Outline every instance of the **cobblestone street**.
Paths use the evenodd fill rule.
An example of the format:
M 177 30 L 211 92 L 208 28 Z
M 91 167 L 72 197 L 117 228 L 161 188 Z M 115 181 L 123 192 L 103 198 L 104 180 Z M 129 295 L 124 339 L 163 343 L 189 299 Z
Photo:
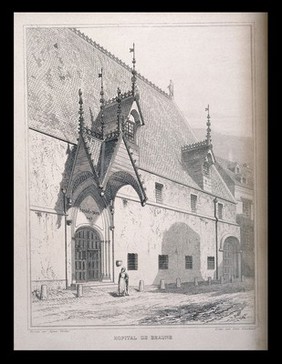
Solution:
M 32 326 L 64 326 L 93 325 L 149 325 L 206 324 L 231 323 L 250 324 L 254 322 L 254 294 L 253 283 L 250 279 L 245 282 L 237 282 L 225 284 L 214 284 L 210 286 L 201 283 L 196 287 L 190 283 L 182 284 L 180 288 L 176 288 L 175 284 L 167 285 L 164 291 L 155 286 L 145 286 L 144 292 L 139 292 L 137 288 L 130 287 L 130 296 L 121 297 L 117 296 L 117 285 L 84 285 L 83 290 L 83 297 L 77 297 L 76 290 L 49 291 L 48 300 L 41 301 L 33 295 L 32 302 Z

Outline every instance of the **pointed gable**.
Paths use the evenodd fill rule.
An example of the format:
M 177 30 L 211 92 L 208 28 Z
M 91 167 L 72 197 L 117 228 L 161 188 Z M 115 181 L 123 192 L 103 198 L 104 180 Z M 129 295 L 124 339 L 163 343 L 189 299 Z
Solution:
M 79 184 L 89 178 L 93 178 L 93 181 L 97 180 L 97 176 L 90 159 L 88 154 L 87 156 L 87 150 L 86 150 L 84 141 L 82 136 L 79 137 L 78 143 L 70 177 L 67 190 L 67 195 L 70 197 Z
M 147 199 L 145 191 L 134 160 L 132 156 L 130 147 L 127 144 L 126 139 L 121 132 L 118 136 L 110 140 L 105 140 L 101 148 L 99 164 L 99 169 L 100 173 L 99 180 L 99 186 L 104 191 L 114 186 L 115 192 L 123 185 L 130 184 L 136 191 L 139 196 L 142 203 L 144 204 Z M 104 163 L 102 163 L 102 149 L 104 146 L 104 158 L 103 156 Z
M 121 134 L 118 142 L 116 145 L 116 150 L 114 154 L 110 168 L 108 169 L 106 177 L 104 183 L 104 188 L 109 189 L 114 193 L 121 187 L 127 184 L 131 185 L 135 190 L 139 197 L 143 206 L 147 199 L 146 193 L 146 189 L 143 185 L 144 181 L 141 181 L 141 176 L 138 171 L 138 169 L 132 155 L 131 149 L 125 137 Z
M 212 181 L 211 177 L 210 168 L 215 161 L 215 159 L 212 150 L 212 146 L 206 140 L 201 142 L 188 145 L 182 147 L 182 160 L 185 167 L 187 171 L 197 184 L 203 189 L 209 192 L 212 192 Z
M 144 205 L 147 199 L 136 165 L 129 147 L 126 141 L 127 135 L 124 126 L 127 121 L 121 124 L 121 109 L 127 118 L 134 100 L 131 93 L 122 94 L 118 88 L 118 96 L 116 102 L 112 102 L 111 112 L 105 113 L 104 100 L 101 96 L 101 129 L 95 131 L 90 129 L 85 126 L 85 119 L 83 105 L 84 104 L 81 89 L 79 89 L 79 112 L 79 135 L 78 146 L 68 190 L 69 198 L 74 189 L 70 189 L 79 174 L 87 175 L 87 178 L 92 171 L 96 186 L 100 191 L 101 196 L 107 195 L 108 200 L 113 200 L 119 188 L 128 184 L 134 188 L 140 198 L 142 205 Z M 104 125 L 114 124 L 111 128 L 107 130 Z M 135 118 L 140 118 L 138 113 Z

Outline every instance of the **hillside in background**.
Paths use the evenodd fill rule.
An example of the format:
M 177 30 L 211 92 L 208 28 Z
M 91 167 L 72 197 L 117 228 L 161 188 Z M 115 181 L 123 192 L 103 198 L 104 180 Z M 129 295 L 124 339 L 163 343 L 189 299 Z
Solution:
M 213 148 L 215 156 L 218 156 L 225 159 L 232 161 L 236 161 L 240 163 L 246 163 L 252 167 L 253 167 L 253 139 L 249 137 L 242 137 L 222 134 L 214 131 L 212 131 L 212 140 Z M 200 128 L 193 129 L 196 136 L 199 140 L 204 140 L 206 135 L 206 129 Z

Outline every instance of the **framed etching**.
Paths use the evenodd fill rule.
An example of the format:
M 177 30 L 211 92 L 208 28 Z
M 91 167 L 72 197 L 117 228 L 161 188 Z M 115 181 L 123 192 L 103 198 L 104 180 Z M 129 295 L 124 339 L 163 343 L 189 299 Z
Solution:
M 266 199 L 267 69 L 267 13 L 15 13 L 15 59 L 15 205 L 15 321 L 14 334 L 15 350 L 73 350 L 231 350 L 267 350 L 266 279 L 267 233 Z

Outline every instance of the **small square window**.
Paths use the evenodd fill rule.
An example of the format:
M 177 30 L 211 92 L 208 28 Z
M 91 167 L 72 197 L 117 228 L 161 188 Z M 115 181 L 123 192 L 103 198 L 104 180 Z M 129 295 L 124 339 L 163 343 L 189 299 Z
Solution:
M 160 271 L 162 269 L 168 269 L 168 255 L 159 255 L 159 267 Z
M 163 201 L 163 185 L 159 183 L 155 183 L 155 192 L 156 202 L 158 203 L 162 203 Z
M 243 214 L 247 216 L 247 217 L 251 217 L 251 206 L 252 202 L 249 200 L 243 200 Z
M 212 256 L 208 256 L 207 259 L 207 269 L 211 270 L 215 269 L 215 258 Z
M 185 269 L 193 269 L 193 257 L 191 256 L 185 256 Z
M 128 260 L 127 264 L 128 270 L 138 270 L 138 254 L 134 253 L 128 253 Z
M 192 212 L 196 212 L 197 208 L 197 195 L 195 195 L 191 194 L 190 199 L 191 197 L 191 208 Z
M 223 219 L 223 204 L 219 203 L 218 204 L 218 217 L 219 219 Z

